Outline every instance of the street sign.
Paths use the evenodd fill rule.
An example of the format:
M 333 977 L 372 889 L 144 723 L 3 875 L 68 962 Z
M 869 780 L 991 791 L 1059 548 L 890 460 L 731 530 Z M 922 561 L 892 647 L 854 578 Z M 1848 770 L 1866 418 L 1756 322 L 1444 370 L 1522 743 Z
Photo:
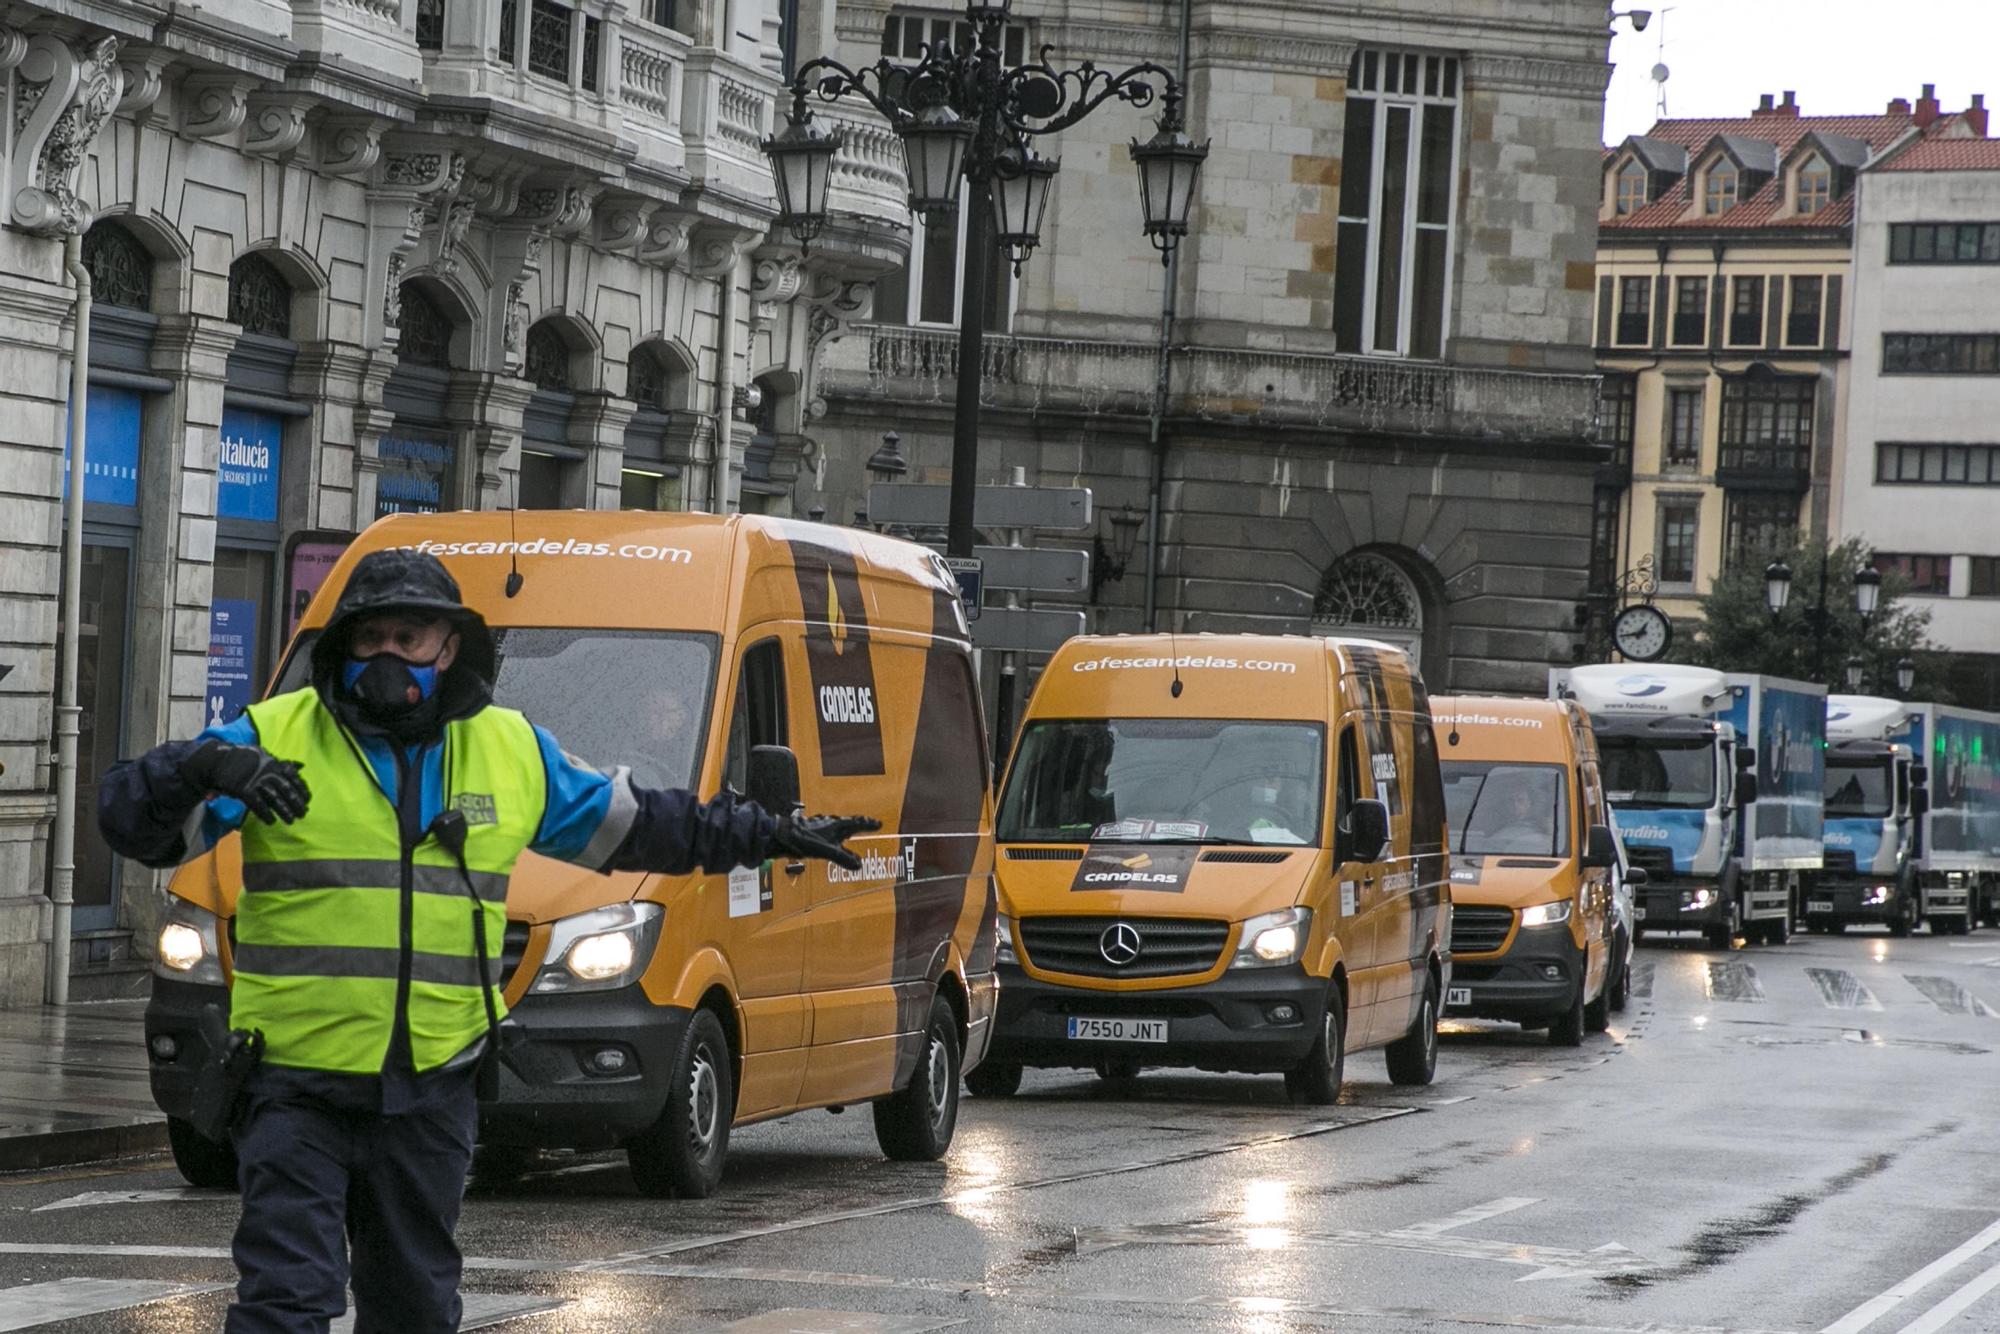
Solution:
M 957 581 L 965 618 L 969 623 L 980 619 L 982 605 L 984 563 L 980 557 L 962 557 L 944 556 L 944 562 Z
M 973 630 L 973 646 L 983 650 L 1045 654 L 1053 653 L 1066 640 L 1084 632 L 1084 614 L 1076 611 L 988 607 L 981 622 Z
M 1061 531 L 1087 530 L 1092 524 L 1092 492 L 1087 488 L 979 486 L 975 496 L 975 524 L 988 529 L 1045 529 Z M 870 485 L 868 513 L 870 523 L 942 527 L 949 522 L 949 486 L 940 484 L 885 483 Z
M 1076 550 L 980 546 L 974 549 L 985 564 L 985 583 L 992 588 L 1041 592 L 1082 592 L 1088 584 L 1089 553 Z

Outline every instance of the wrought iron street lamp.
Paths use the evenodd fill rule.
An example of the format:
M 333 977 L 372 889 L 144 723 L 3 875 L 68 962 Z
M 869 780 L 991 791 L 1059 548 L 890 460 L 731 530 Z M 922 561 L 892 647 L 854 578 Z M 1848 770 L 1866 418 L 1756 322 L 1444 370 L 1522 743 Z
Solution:
M 1034 141 L 1072 127 L 1110 100 L 1142 109 L 1161 101 L 1156 135 L 1131 149 L 1140 177 L 1144 233 L 1166 259 L 1185 234 L 1206 147 L 1187 138 L 1182 115 L 1183 91 L 1170 69 L 1146 61 L 1114 74 L 1088 61 L 1068 70 L 1052 67 L 1046 46 L 1038 59 L 1014 66 L 1004 64 L 1001 47 L 1012 0 L 967 0 L 962 38 L 925 46 L 914 65 L 883 60 L 857 70 L 826 57 L 809 61 L 795 75 L 787 128 L 763 142 L 778 182 L 780 220 L 804 246 L 826 226 L 832 162 L 842 138 L 815 127 L 808 101 L 859 97 L 884 115 L 902 139 L 908 170 L 911 210 L 925 217 L 967 209 L 958 339 L 957 388 L 947 550 L 953 556 L 971 556 L 977 464 L 977 424 L 989 267 L 998 249 L 1018 268 L 1037 243 L 1058 163 L 1034 152 Z
M 1898 660 L 1895 666 L 1895 680 L 1899 695 L 1908 695 L 1913 688 L 1916 670 L 1916 665 L 1912 659 L 1905 657 Z
M 1827 605 L 1832 547 L 1822 547 L 1816 603 L 1804 610 L 1803 617 L 1812 634 L 1813 649 L 1809 680 L 1818 681 L 1824 678 L 1826 638 L 1836 618 Z M 1870 623 L 1879 604 L 1881 577 L 1871 564 L 1865 564 L 1853 574 L 1855 609 L 1861 619 L 1861 640 L 1865 644 L 1871 629 Z M 1764 574 L 1766 603 L 1774 622 L 1780 617 L 1789 603 L 1793 573 L 1783 558 L 1769 564 Z M 1858 668 L 1852 659 L 1846 669 L 1851 681 Z
M 1107 545 L 1100 533 L 1093 534 L 1090 568 L 1090 602 L 1095 603 L 1104 584 L 1122 581 L 1135 547 L 1138 533 L 1146 521 L 1146 515 L 1125 504 L 1119 511 L 1107 515 L 1113 531 L 1111 544 Z
M 1866 663 L 1860 656 L 1851 656 L 1845 663 L 1845 682 L 1849 693 L 1858 693 L 1864 684 Z
M 1764 575 L 1767 606 L 1774 618 L 1781 615 L 1788 603 L 1793 574 L 1787 563 L 1780 559 L 1768 565 Z

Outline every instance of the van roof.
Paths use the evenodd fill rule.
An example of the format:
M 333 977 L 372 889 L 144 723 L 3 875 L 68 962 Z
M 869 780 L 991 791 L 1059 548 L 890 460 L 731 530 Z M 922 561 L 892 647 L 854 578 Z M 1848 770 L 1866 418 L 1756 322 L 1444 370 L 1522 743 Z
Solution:
M 1575 729 L 1581 712 L 1568 702 L 1539 698 L 1461 695 L 1432 697 L 1431 709 L 1441 760 L 1511 760 L 1569 763 L 1577 736 Z M 1451 745 L 1446 740 L 1455 730 L 1459 744 Z
M 401 515 L 380 519 L 357 537 L 334 567 L 300 623 L 302 630 L 325 625 L 352 564 L 369 551 L 400 547 L 429 551 L 440 558 L 458 581 L 466 602 L 496 626 L 548 626 L 729 632 L 736 626 L 799 618 L 802 606 L 809 620 L 861 620 L 869 628 L 966 637 L 954 582 L 935 553 L 915 544 L 855 529 L 761 516 L 684 513 L 524 510 Z M 906 589 L 913 583 L 934 594 L 923 599 L 878 596 L 890 585 Z M 509 598 L 505 585 L 514 569 L 523 577 L 517 594 Z
M 1336 679 L 1378 662 L 1387 676 L 1404 680 L 1412 675 L 1406 654 L 1394 647 L 1369 641 L 1314 637 L 1205 634 L 1079 636 L 1066 641 L 1051 659 L 1030 706 L 1031 715 L 1047 717 L 1203 717 L 1326 720 Z M 1177 675 L 1183 692 L 1176 698 L 1170 688 Z

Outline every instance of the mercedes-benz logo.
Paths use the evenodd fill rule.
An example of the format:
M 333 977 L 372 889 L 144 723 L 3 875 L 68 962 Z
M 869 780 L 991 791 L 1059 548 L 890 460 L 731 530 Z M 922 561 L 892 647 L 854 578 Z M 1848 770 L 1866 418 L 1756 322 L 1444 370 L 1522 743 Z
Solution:
M 1125 967 L 1136 961 L 1141 953 L 1142 939 L 1137 929 L 1127 923 L 1117 922 L 1106 928 L 1100 937 L 1100 952 L 1105 961 L 1115 967 Z

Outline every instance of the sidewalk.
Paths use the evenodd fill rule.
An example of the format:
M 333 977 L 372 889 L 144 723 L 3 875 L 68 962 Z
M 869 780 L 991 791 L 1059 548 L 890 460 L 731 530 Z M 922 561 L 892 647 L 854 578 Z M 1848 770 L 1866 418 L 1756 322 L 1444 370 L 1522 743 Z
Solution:
M 162 1150 L 166 1145 L 166 1121 L 151 1097 L 142 1027 L 144 1001 L 75 1003 L 62 1010 L 40 1005 L 0 1009 L 0 1171 L 15 1171 Z

